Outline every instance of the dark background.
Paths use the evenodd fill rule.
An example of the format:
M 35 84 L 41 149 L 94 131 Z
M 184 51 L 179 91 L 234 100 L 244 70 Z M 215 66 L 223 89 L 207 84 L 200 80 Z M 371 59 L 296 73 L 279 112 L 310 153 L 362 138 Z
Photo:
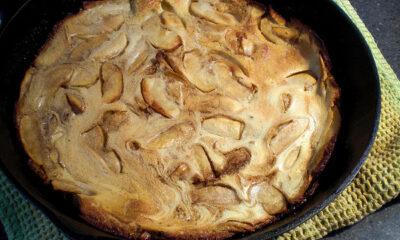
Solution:
M 394 70 L 398 77 L 400 76 L 400 0 L 349 0 L 375 39 L 382 53 Z M 361 221 L 354 225 L 340 230 L 330 234 L 324 239 L 335 240 L 354 240 L 373 239 L 396 240 L 400 240 L 400 197 L 398 197 L 378 211 L 368 216 Z
M 369 30 L 370 30 L 383 54 L 398 76 L 400 76 L 400 0 L 349 0 L 355 8 Z M 377 239 L 394 240 L 400 239 L 400 197 L 398 197 L 391 202 L 387 204 L 380 210 L 368 216 L 358 223 L 354 225 L 332 233 L 325 238 L 330 240 Z M 6 239 L 3 232 L 0 223 L 0 239 Z

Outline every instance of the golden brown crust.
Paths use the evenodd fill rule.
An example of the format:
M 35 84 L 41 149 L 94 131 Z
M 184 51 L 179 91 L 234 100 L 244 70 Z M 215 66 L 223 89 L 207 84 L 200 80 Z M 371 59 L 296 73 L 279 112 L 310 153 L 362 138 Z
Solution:
M 323 43 L 311 29 L 295 20 L 288 21 L 273 10 L 242 0 L 223 1 L 215 0 L 168 0 L 164 2 L 151 0 L 135 1 L 132 7 L 128 0 L 104 0 L 84 4 L 82 12 L 67 18 L 60 24 L 35 61 L 35 67 L 28 70 L 21 86 L 20 98 L 16 107 L 16 120 L 23 145 L 31 159 L 30 164 L 36 173 L 52 184 L 55 189 L 76 194 L 80 200 L 80 209 L 85 220 L 106 231 L 131 239 L 223 239 L 243 231 L 253 231 L 278 219 L 305 200 L 313 191 L 317 177 L 329 160 L 340 124 L 340 116 L 338 110 L 339 89 L 330 72 L 331 64 Z

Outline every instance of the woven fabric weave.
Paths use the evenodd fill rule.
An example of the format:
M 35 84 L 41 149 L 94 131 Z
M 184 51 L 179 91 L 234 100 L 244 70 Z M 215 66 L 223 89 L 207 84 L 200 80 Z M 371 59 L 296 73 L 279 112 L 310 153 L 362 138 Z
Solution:
M 362 33 L 368 44 L 374 56 L 380 78 L 382 108 L 379 129 L 374 145 L 365 163 L 354 180 L 331 204 L 309 220 L 290 231 L 279 236 L 278 240 L 289 239 L 312 239 L 321 238 L 332 231 L 352 224 L 360 220 L 367 215 L 375 211 L 398 195 L 400 190 L 400 83 L 395 74 L 384 58 L 371 35 L 351 5 L 348 0 L 332 0 L 346 12 Z M 62 240 L 67 239 L 44 214 L 22 196 L 0 170 L 0 219 L 10 240 L 29 240 L 34 239 L 43 240 L 58 239 Z

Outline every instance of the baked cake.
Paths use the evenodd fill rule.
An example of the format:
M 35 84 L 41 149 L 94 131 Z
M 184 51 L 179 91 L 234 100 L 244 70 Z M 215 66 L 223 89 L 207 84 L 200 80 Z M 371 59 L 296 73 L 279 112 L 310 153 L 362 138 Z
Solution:
M 340 119 L 337 104 L 340 92 L 330 72 L 330 63 L 322 42 L 308 27 L 295 20 L 287 20 L 271 9 L 243 0 L 135 0 L 105 0 L 85 4 L 79 13 L 68 17 L 60 23 L 25 75 L 17 105 L 17 123 L 21 140 L 30 158 L 30 166 L 56 190 L 72 193 L 79 199 L 79 208 L 85 220 L 102 229 L 127 238 L 179 238 L 183 239 L 226 238 L 240 232 L 252 231 L 274 221 L 293 206 L 302 202 L 308 189 L 329 158 L 339 129 Z

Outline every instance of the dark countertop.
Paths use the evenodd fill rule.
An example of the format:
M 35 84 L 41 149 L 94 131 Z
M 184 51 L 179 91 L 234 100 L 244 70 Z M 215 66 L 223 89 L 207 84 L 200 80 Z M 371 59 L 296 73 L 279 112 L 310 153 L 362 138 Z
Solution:
M 392 67 L 396 74 L 400 76 L 400 0 L 380 0 L 376 1 L 366 0 L 349 0 L 372 34 L 384 56 Z M 396 240 L 400 239 L 400 198 L 399 196 L 376 212 L 366 217 L 362 220 L 354 225 L 337 231 L 332 233 L 325 238 L 331 240 L 375 239 Z
M 380 0 L 376 1 L 366 0 L 350 0 L 369 30 L 370 30 L 383 54 L 398 76 L 400 76 L 400 0 Z M 325 239 L 331 240 L 376 239 L 395 240 L 400 239 L 400 197 L 398 197 L 380 209 L 380 210 L 366 217 L 359 222 L 351 226 L 341 229 L 330 234 Z M 4 233 L 0 223 L 0 239 L 5 239 Z

